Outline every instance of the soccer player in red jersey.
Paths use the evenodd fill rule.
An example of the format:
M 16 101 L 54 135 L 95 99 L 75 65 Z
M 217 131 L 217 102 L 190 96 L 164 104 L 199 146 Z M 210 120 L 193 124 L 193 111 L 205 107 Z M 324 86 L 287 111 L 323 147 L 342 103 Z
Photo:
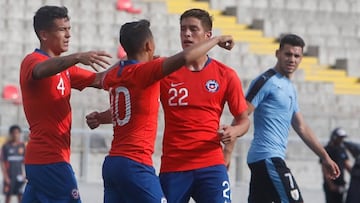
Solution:
M 95 128 L 101 123 L 113 123 L 114 136 L 109 154 L 105 159 L 103 166 L 103 175 L 105 191 L 104 198 L 104 202 L 142 202 L 153 203 L 166 202 L 161 186 L 152 164 L 152 157 L 157 130 L 157 122 L 159 103 L 160 85 L 159 80 L 185 65 L 190 64 L 201 56 L 205 54 L 213 47 L 217 44 L 222 47 L 227 49 L 231 49 L 233 45 L 232 38 L 228 36 L 215 37 L 206 39 L 194 46 L 188 47 L 181 52 L 173 56 L 166 58 L 160 58 L 153 60 L 155 46 L 151 30 L 149 29 L 150 23 L 145 20 L 127 23 L 122 26 L 120 32 L 120 42 L 127 53 L 128 60 L 124 61 L 120 61 L 118 67 L 113 69 L 106 74 L 103 83 L 104 88 L 110 91 L 110 110 L 102 113 L 94 112 L 87 116 L 87 122 L 91 128 Z
M 104 67 L 108 62 L 106 57 L 112 57 L 108 54 L 101 51 L 97 52 L 93 51 L 82 53 L 76 53 L 65 56 L 59 56 L 68 50 L 70 34 L 70 23 L 68 15 L 67 8 L 54 6 L 43 6 L 35 13 L 33 25 L 35 32 L 40 41 L 40 48 L 29 54 L 24 58 L 21 64 L 20 75 L 20 83 L 22 95 L 24 112 L 30 127 L 30 139 L 26 148 L 25 161 L 26 174 L 28 182 L 26 186 L 22 202 L 81 202 L 76 181 L 73 170 L 70 164 L 70 144 L 71 112 L 70 101 L 71 87 L 80 90 L 86 87 L 94 87 L 101 88 L 101 81 L 103 73 L 96 73 L 74 66 L 78 63 L 89 65 L 95 69 L 94 63 Z
M 161 80 L 161 102 L 164 110 L 165 120 L 165 126 L 163 142 L 163 152 L 161 162 L 160 179 L 164 193 L 170 203 L 178 202 L 183 203 L 188 202 L 191 196 L 197 203 L 220 202 L 231 202 L 230 187 L 227 171 L 230 161 L 230 156 L 237 138 L 245 134 L 249 127 L 249 120 L 247 114 L 247 107 L 242 88 L 241 82 L 235 71 L 205 54 L 192 63 L 186 65 L 178 71 L 173 73 Z M 212 36 L 212 20 L 208 12 L 200 9 L 191 9 L 184 12 L 180 18 L 180 36 L 183 49 L 207 40 Z M 226 102 L 234 119 L 233 125 L 218 125 Z M 221 141 L 226 145 L 222 148 Z

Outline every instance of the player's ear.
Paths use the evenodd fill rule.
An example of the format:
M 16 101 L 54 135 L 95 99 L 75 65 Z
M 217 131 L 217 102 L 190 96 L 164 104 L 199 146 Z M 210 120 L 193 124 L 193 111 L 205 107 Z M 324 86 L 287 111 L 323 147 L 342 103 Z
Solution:
M 275 53 L 275 56 L 278 58 L 280 54 L 280 50 L 278 48 Z
M 144 43 L 144 48 L 146 52 L 153 52 L 154 50 L 154 44 L 153 40 L 146 40 L 145 45 Z
M 206 35 L 207 38 L 211 38 L 212 36 L 212 31 L 207 31 L 205 35 Z
M 39 31 L 39 36 L 41 41 L 46 41 L 48 38 L 48 32 L 44 30 L 40 30 L 42 31 Z

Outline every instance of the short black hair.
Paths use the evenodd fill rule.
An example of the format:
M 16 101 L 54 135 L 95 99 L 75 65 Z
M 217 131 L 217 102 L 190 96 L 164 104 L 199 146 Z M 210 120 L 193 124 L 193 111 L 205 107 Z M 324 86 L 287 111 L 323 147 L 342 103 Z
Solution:
M 68 15 L 68 10 L 66 7 L 50 6 L 43 6 L 37 10 L 33 18 L 33 26 L 36 34 L 39 39 L 40 39 L 39 32 L 42 30 L 47 30 L 51 29 L 53 25 L 53 21 L 56 19 L 64 19 L 62 18 L 70 19 Z
M 121 26 L 120 31 L 120 35 L 119 40 L 121 45 L 124 49 L 126 53 L 128 56 L 132 56 L 139 52 L 146 40 L 153 38 L 152 31 L 151 33 L 150 27 L 150 23 L 148 20 L 142 19 L 142 20 L 125 23 L 125 24 Z
M 195 9 L 190 9 L 185 11 L 180 17 L 180 24 L 182 20 L 186 18 L 192 17 L 196 18 L 200 20 L 202 25 L 206 30 L 206 31 L 210 31 L 212 30 L 213 22 L 212 16 L 210 16 L 210 15 L 207 11 L 202 9 L 194 8 Z
M 9 134 L 11 134 L 16 130 L 18 130 L 20 133 L 22 131 L 20 127 L 20 126 L 15 124 L 15 125 L 10 126 L 9 130 Z
M 299 36 L 294 34 L 287 34 L 283 36 L 280 40 L 280 49 L 282 49 L 285 44 L 288 44 L 294 46 L 298 46 L 302 48 L 303 49 L 305 45 L 305 43 L 303 39 Z

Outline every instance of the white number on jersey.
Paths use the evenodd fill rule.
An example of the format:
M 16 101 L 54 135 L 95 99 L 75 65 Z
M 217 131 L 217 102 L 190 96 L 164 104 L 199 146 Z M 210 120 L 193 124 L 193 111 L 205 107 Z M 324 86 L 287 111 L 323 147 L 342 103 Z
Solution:
M 131 102 L 129 90 L 125 87 L 117 87 L 115 90 L 115 95 L 112 95 L 111 96 L 112 106 L 112 110 L 116 125 L 123 126 L 128 123 L 131 117 Z M 119 118 L 119 106 L 125 107 L 124 112 L 125 110 L 125 115 L 123 119 Z M 120 94 L 124 94 L 125 101 L 124 104 L 119 104 L 119 96 Z M 114 96 L 115 96 L 115 102 L 114 100 Z M 108 91 L 111 92 L 113 91 Z
M 293 189 L 295 187 L 294 184 L 294 183 L 291 173 L 286 173 L 283 175 L 289 179 L 290 188 Z
M 61 91 L 61 95 L 64 95 L 65 91 L 65 85 L 63 80 L 61 76 L 59 82 L 57 86 L 57 90 L 60 90 Z
M 184 100 L 188 97 L 188 90 L 185 88 L 181 88 L 178 90 L 175 88 L 170 88 L 168 92 L 170 96 L 169 100 L 168 101 L 168 105 L 171 106 L 185 106 L 189 104 Z M 177 103 L 176 101 L 177 99 Z

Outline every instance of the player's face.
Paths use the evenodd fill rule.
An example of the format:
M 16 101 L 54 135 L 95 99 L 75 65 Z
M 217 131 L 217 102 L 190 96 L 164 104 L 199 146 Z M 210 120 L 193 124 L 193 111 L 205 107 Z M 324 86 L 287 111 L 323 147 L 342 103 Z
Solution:
M 19 141 L 20 139 L 21 132 L 19 130 L 15 129 L 11 134 L 12 135 L 10 135 L 12 140 L 15 141 Z
M 280 73 L 281 73 L 286 76 L 289 77 L 295 72 L 299 65 L 302 59 L 303 55 L 303 50 L 302 48 L 298 46 L 294 46 L 287 44 L 285 44 L 282 48 L 276 51 L 276 56 L 278 60 L 278 66 Z
M 62 19 L 55 19 L 53 22 L 53 27 L 45 33 L 46 39 L 43 38 L 43 40 L 46 44 L 46 46 L 52 51 L 55 56 L 59 55 L 64 52 L 68 51 L 69 44 L 69 40 L 71 36 L 70 33 L 70 22 L 68 19 L 64 18 Z
M 192 45 L 198 43 L 211 37 L 211 31 L 209 31 L 205 30 L 200 20 L 194 17 L 189 17 L 183 19 L 180 24 L 180 34 L 182 46 L 183 49 Z

